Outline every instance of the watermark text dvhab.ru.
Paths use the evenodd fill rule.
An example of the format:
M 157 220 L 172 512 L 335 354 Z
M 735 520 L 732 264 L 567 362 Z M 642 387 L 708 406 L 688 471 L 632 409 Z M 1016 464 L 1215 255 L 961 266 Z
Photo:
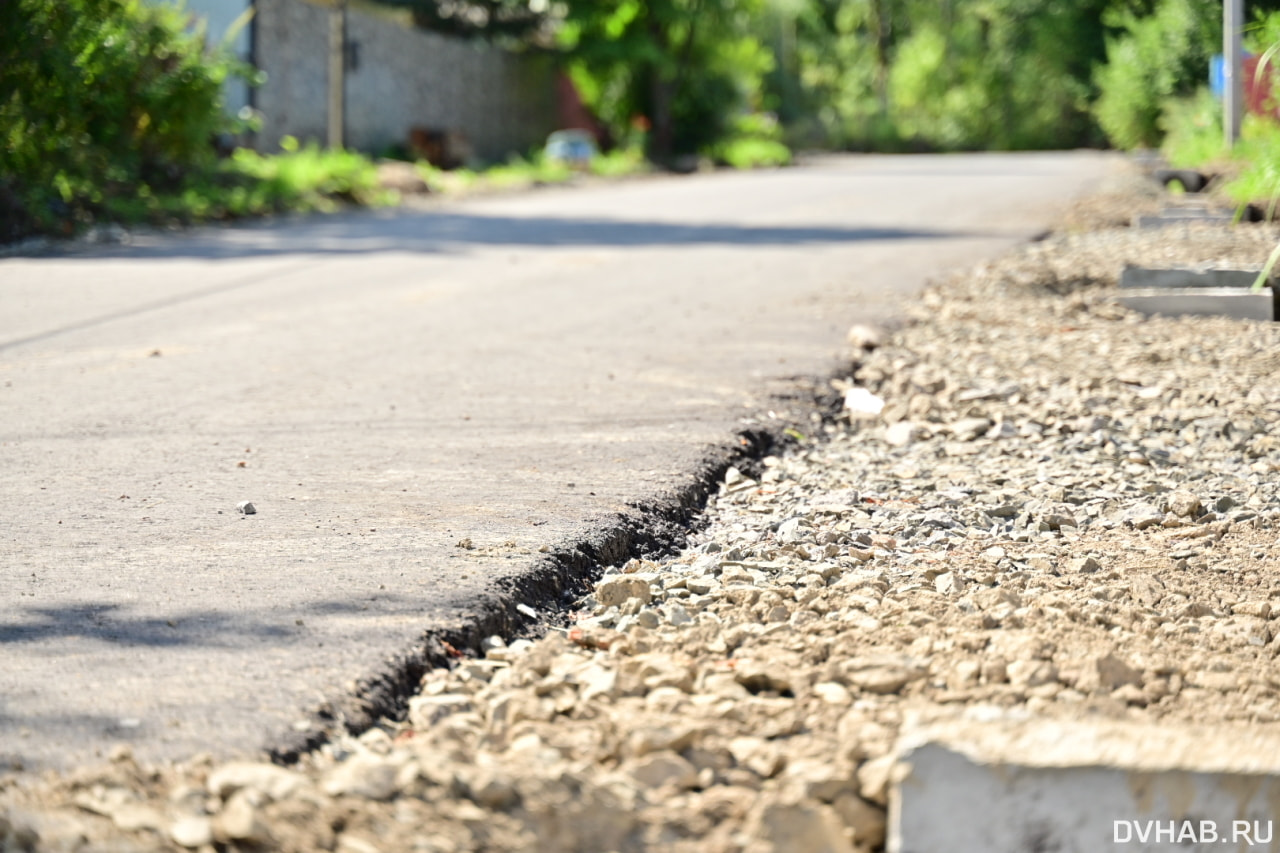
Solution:
M 1196 844 L 1217 843 L 1255 846 L 1270 845 L 1273 837 L 1272 821 L 1258 821 L 1236 820 L 1228 825 L 1211 820 L 1114 820 L 1113 825 L 1113 844 L 1146 843 Z

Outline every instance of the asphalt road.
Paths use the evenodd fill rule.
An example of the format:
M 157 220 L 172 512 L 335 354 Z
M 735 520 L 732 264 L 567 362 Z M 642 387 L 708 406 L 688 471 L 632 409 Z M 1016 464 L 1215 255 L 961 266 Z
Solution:
M 1110 168 L 1104 154 L 828 158 L 785 171 L 668 178 L 459 202 L 427 209 L 359 213 L 196 232 L 55 257 L 0 259 L 0 762 L 67 767 L 93 760 L 121 741 L 147 759 L 254 751 L 431 629 L 464 621 L 500 578 L 526 571 L 543 545 L 563 546 L 636 500 L 679 484 L 708 445 L 723 442 L 793 377 L 825 374 L 837 360 L 850 322 L 890 318 L 928 277 L 993 254 L 1043 228 L 1055 210 Z M 235 510 L 246 499 L 259 511 L 248 517 Z

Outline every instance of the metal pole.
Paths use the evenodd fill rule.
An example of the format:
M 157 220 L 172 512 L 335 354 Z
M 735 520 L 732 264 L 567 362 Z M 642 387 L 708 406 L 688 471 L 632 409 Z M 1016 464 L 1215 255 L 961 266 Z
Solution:
M 344 117 L 346 0 L 336 0 L 330 14 L 329 25 L 328 80 L 328 144 L 330 148 L 337 149 L 344 147 Z
M 1240 136 L 1243 108 L 1242 51 L 1241 35 L 1243 20 L 1243 0 L 1224 0 L 1224 120 L 1225 140 L 1228 148 L 1232 148 Z

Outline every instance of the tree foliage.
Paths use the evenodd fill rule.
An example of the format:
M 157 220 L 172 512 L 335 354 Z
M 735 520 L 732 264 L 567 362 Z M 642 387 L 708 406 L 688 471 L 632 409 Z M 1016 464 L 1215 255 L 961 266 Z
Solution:
M 645 116 L 650 125 L 649 148 L 654 159 L 664 160 L 680 154 L 696 152 L 722 138 L 730 129 L 735 115 L 754 106 L 762 90 L 762 78 L 771 68 L 774 59 L 759 37 L 759 18 L 763 3 L 755 0 L 569 0 L 559 38 L 575 78 L 587 99 L 604 119 L 621 130 L 636 116 Z
M 208 166 L 214 157 L 213 139 L 229 125 L 220 107 L 222 83 L 237 68 L 230 59 L 206 55 L 202 32 L 187 30 L 188 18 L 172 7 L 131 0 L 9 0 L 0 4 L 0 226 L 20 222 L 42 226 L 88 220 L 110 194 L 141 195 L 175 187 L 188 172 Z
M 1113 143 L 1124 148 L 1151 147 L 1159 144 L 1162 135 L 1159 123 L 1162 104 L 1171 97 L 1189 93 L 1207 80 L 1210 57 L 1221 49 L 1221 4 L 1212 0 L 1160 0 L 1147 15 L 1139 15 L 1128 9 L 1111 10 L 1106 20 L 1118 33 L 1107 42 L 1107 63 L 1099 68 L 1096 79 L 1101 92 L 1094 109 L 1099 123 Z
M 1093 67 L 1104 54 L 1104 27 L 1099 18 L 1107 0 L 940 0 L 807 0 L 794 20 L 798 49 L 794 72 L 805 100 L 799 127 L 804 137 L 853 147 L 1014 148 L 1081 144 L 1090 139 L 1092 124 L 1088 111 Z
M 529 42 L 536 43 L 545 40 L 554 20 L 549 4 L 543 0 L 380 0 L 384 5 L 408 9 L 411 13 L 415 24 L 421 28 L 448 35 L 466 38 L 482 38 L 510 43 Z
M 1208 57 L 1219 49 L 1221 3 L 1215 0 L 495 0 L 385 0 L 414 9 L 418 22 L 438 31 L 495 36 L 504 33 L 543 44 L 552 32 L 570 73 L 588 102 L 619 136 L 639 116 L 650 126 L 649 152 L 658 159 L 719 146 L 760 111 L 776 114 L 791 141 L 807 145 L 883 149 L 1052 148 L 1102 144 L 1106 136 L 1123 147 L 1157 142 L 1160 105 L 1168 96 L 1190 91 L 1205 80 Z M 1256 0 L 1254 10 L 1280 6 L 1280 0 Z
M 1215 0 L 380 0 L 410 10 L 419 26 L 444 33 L 557 52 L 586 100 L 619 138 L 643 134 L 650 157 L 667 163 L 697 152 L 728 161 L 786 162 L 782 141 L 817 146 L 887 149 L 933 149 L 1070 147 L 1101 142 L 1100 127 L 1115 145 L 1156 145 L 1164 129 L 1159 118 L 1166 103 L 1204 83 L 1209 56 L 1219 49 L 1221 5 Z M 87 221 L 116 198 L 146 199 L 181 188 L 186 176 L 208 170 L 214 157 L 210 140 L 228 125 L 220 106 L 222 82 L 239 69 L 226 57 L 209 55 L 186 15 L 171 5 L 140 0 L 0 0 L 0 238 L 13 236 L 12 222 L 45 224 Z M 1250 8 L 1264 12 L 1280 7 L 1280 0 L 1256 0 Z

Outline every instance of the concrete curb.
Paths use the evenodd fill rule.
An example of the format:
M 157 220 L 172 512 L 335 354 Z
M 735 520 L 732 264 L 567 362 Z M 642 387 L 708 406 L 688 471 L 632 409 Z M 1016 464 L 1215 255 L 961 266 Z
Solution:
M 1123 289 L 1137 288 L 1251 288 L 1261 269 L 1224 269 L 1211 267 L 1158 269 L 1138 267 L 1126 267 L 1121 274 L 1118 286 Z
M 1030 851 L 1089 853 L 1112 849 L 1147 853 L 1275 850 L 1274 824 L 1280 821 L 1280 733 L 1249 727 L 1175 728 L 1118 721 L 1053 721 L 990 716 L 985 720 L 965 718 L 929 724 L 903 735 L 899 745 L 900 762 L 890 800 L 889 853 L 1026 853 Z
M 1196 290 L 1169 288 L 1133 289 L 1119 296 L 1118 301 L 1127 308 L 1148 315 L 1178 316 L 1197 315 L 1221 316 L 1270 322 L 1276 318 L 1276 295 L 1270 287 L 1254 293 L 1246 289 L 1205 287 Z
M 1192 315 L 1214 315 L 1271 322 L 1280 316 L 1275 289 L 1267 286 L 1254 293 L 1252 286 L 1259 273 L 1258 269 L 1225 269 L 1208 267 L 1161 269 L 1126 267 L 1120 275 L 1118 301 L 1126 307 L 1147 315 L 1181 316 Z
M 1236 215 L 1234 211 L 1211 208 L 1202 202 L 1185 205 L 1173 205 L 1163 208 L 1158 214 L 1140 215 L 1134 217 L 1132 223 L 1133 227 L 1141 229 L 1159 228 L 1168 226 L 1195 223 L 1228 225 L 1234 223 Z

